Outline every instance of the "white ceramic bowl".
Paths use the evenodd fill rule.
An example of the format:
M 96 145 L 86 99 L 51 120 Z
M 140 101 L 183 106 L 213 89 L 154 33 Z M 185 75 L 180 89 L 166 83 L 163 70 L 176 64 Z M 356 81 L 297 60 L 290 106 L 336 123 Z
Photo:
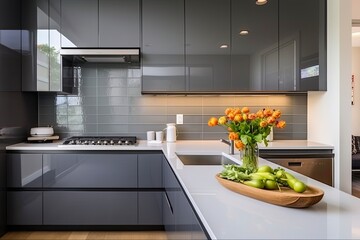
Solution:
M 54 131 L 52 127 L 34 127 L 36 128 L 31 128 L 30 133 L 31 136 L 37 136 L 41 137 L 52 136 L 54 133 Z

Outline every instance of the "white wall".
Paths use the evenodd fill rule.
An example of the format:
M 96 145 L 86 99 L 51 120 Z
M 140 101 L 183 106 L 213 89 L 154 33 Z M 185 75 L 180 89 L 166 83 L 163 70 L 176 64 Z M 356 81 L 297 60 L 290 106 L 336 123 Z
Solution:
M 354 106 L 353 104 L 351 108 L 352 122 L 352 134 L 355 135 L 360 136 L 360 47 L 353 47 L 352 50 L 352 75 L 353 73 L 355 77 L 354 92 Z
M 351 13 L 351 8 L 352 0 L 327 0 L 327 11 L 327 92 L 310 92 L 308 95 L 308 140 L 320 142 L 333 145 L 335 154 L 334 165 L 334 184 L 336 188 L 346 192 L 351 193 L 351 113 Z
M 360 0 L 352 0 L 352 19 L 360 19 Z

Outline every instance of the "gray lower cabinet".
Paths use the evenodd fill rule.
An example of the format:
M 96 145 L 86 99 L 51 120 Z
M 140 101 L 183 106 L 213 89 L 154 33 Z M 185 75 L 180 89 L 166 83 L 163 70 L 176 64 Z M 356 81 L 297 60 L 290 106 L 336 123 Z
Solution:
M 163 180 L 164 180 L 165 193 L 163 195 L 163 218 L 165 230 L 167 231 L 167 235 L 168 239 L 208 239 L 190 203 L 180 185 L 177 179 L 167 161 L 164 158 L 163 168 L 164 176 Z
M 7 154 L 6 160 L 7 172 L 7 187 L 14 188 L 27 188 L 42 187 L 42 154 Z
M 96 154 L 44 154 L 43 168 L 44 176 L 44 187 L 57 188 L 137 188 L 137 154 Z
M 139 206 L 138 210 L 139 214 L 138 224 L 141 225 L 163 225 L 163 219 L 162 198 L 163 192 L 159 191 L 155 192 L 156 191 L 152 191 L 150 192 L 139 192 L 138 194 Z
M 7 191 L 7 225 L 42 225 L 42 191 Z
M 47 225 L 137 225 L 137 192 L 125 192 L 81 191 L 48 191 L 44 193 L 44 224 Z
M 162 178 L 162 174 L 163 154 L 158 153 L 154 154 L 149 153 L 145 154 L 138 154 L 138 186 L 140 190 L 138 194 L 139 204 L 139 225 L 163 225 L 162 206 L 162 191 L 163 185 Z M 140 189 L 144 189 L 143 191 Z

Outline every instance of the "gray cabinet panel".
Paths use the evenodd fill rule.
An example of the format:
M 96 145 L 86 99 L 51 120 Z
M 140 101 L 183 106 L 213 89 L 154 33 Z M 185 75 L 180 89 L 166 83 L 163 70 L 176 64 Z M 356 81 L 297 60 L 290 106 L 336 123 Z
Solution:
M 137 224 L 137 192 L 111 192 L 61 191 L 50 191 L 48 192 L 44 192 L 44 224 L 47 225 L 123 225 L 133 225 Z
M 44 187 L 50 187 L 57 188 L 61 187 L 72 188 L 137 188 L 137 154 L 44 154 L 44 176 Z
M 98 34 L 98 0 L 62 0 L 61 5 L 61 46 L 70 48 L 81 47 L 98 47 L 99 43 Z
M 21 2 L 17 0 L 1 0 L 0 17 L 0 77 L 0 91 L 21 91 L 21 23 L 21 14 Z
M 49 44 L 50 48 L 49 53 L 50 59 L 49 57 L 50 74 L 49 79 L 50 77 L 50 82 L 49 91 L 57 91 L 59 92 L 63 90 L 60 71 L 61 71 L 60 66 L 60 60 L 61 38 L 61 25 L 60 27 L 61 22 L 61 18 L 60 14 L 61 10 L 61 4 L 60 0 L 49 0 Z
M 165 92 L 186 91 L 185 68 L 185 61 L 184 22 L 184 0 L 142 0 L 142 61 L 143 65 L 142 88 L 142 92 Z
M 99 0 L 99 47 L 140 47 L 140 7 L 139 0 Z
M 187 79 L 189 91 L 222 91 L 231 90 L 230 63 L 230 0 L 185 0 L 185 21 L 186 57 Z
M 19 187 L 25 188 L 42 187 L 42 154 L 7 154 L 7 187 Z
M 141 188 L 161 188 L 163 187 L 162 180 L 162 169 L 163 155 L 161 154 L 139 154 L 138 157 L 138 162 L 139 166 L 138 169 L 139 185 L 137 185 Z
M 231 81 L 232 89 L 236 90 L 247 91 L 278 90 L 278 63 L 277 59 L 278 55 L 278 0 L 268 1 L 266 5 L 260 6 L 256 5 L 254 1 L 238 1 L 232 0 L 231 5 L 231 39 L 232 43 L 231 50 Z M 239 33 L 245 30 L 249 31 L 246 36 Z M 268 84 L 272 79 L 276 82 L 273 84 Z M 270 59 L 269 55 L 274 57 Z
M 42 191 L 25 191 L 13 192 L 11 191 L 7 193 L 7 225 L 42 225 Z
M 163 192 L 139 192 L 138 196 L 139 198 L 139 210 L 138 208 L 139 214 L 139 219 L 138 223 L 141 225 L 162 225 L 163 223 L 163 212 L 162 208 L 163 208 L 162 202 Z
M 280 90 L 310 91 L 315 90 L 326 90 L 326 0 L 279 0 L 279 40 L 280 44 L 279 49 L 279 83 Z

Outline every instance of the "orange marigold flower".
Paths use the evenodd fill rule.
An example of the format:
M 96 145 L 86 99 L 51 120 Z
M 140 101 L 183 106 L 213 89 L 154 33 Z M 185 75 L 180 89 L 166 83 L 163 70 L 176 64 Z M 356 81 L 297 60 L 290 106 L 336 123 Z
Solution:
M 262 110 L 260 110 L 256 113 L 257 117 L 262 118 L 264 118 L 264 114 Z
M 213 127 L 211 126 L 216 126 L 218 123 L 218 119 L 214 117 L 211 117 L 208 122 L 208 126 Z
M 267 123 L 270 124 L 274 123 L 276 121 L 274 117 L 271 116 L 267 118 Z
M 276 119 L 280 118 L 281 114 L 282 113 L 278 110 L 277 110 L 273 112 L 272 117 L 274 117 Z
M 231 127 L 228 127 L 227 130 L 228 132 L 232 132 L 233 131 Z
M 242 121 L 242 115 L 241 114 L 237 114 L 236 116 L 235 114 L 234 121 L 238 122 Z
M 235 115 L 242 113 L 240 112 L 242 111 L 238 108 L 237 108 L 233 109 L 234 116 Z
M 233 109 L 231 108 L 227 108 L 225 111 L 225 115 L 229 115 L 228 114 L 233 111 Z
M 243 107 L 241 110 L 242 113 L 249 113 L 250 111 L 248 107 Z
M 233 112 L 230 112 L 227 116 L 230 120 L 234 120 L 235 114 L 234 116 Z
M 218 120 L 218 124 L 221 124 L 222 125 L 226 123 L 227 122 L 227 118 L 224 116 L 220 117 Z
M 267 121 L 263 121 L 265 120 L 262 121 L 259 123 L 260 127 L 264 128 L 268 125 Z
M 252 113 L 251 113 L 248 115 L 248 119 L 251 120 L 252 120 L 256 118 L 256 114 Z
M 279 121 L 276 125 L 277 128 L 285 128 L 286 124 L 286 122 L 282 120 L 283 121 Z
M 239 135 L 238 134 L 234 132 L 230 132 L 229 135 L 229 140 L 238 140 L 239 139 Z
M 272 116 L 273 111 L 270 109 L 268 108 L 263 110 L 265 118 L 266 117 Z
M 235 142 L 235 147 L 239 150 L 243 150 L 245 146 L 241 140 L 235 140 L 234 144 Z

